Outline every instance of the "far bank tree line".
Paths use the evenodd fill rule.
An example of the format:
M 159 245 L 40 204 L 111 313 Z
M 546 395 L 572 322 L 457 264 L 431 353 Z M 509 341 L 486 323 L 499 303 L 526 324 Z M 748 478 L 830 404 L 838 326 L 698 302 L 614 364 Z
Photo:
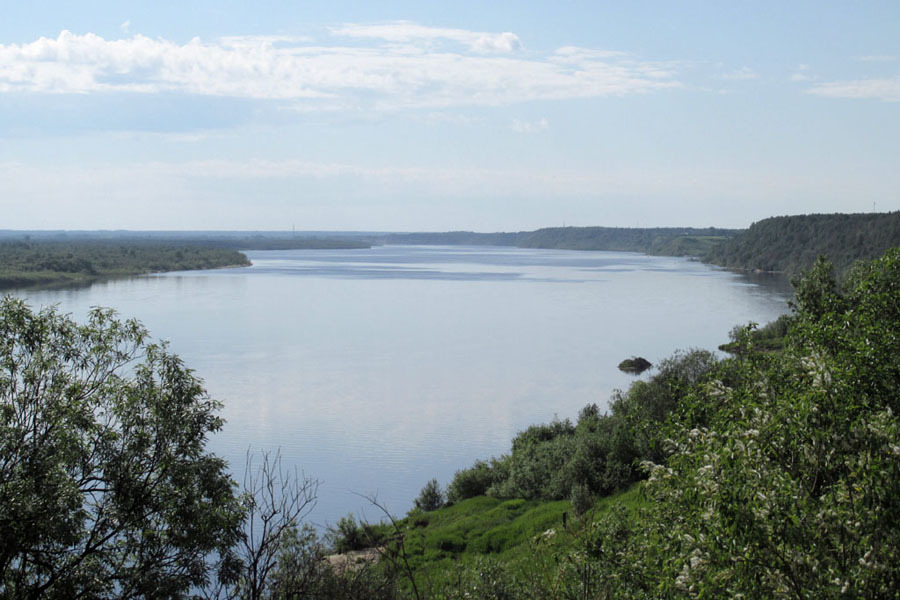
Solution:
M 248 265 L 249 261 L 246 256 L 234 250 L 213 247 L 193 246 L 174 246 L 167 244 L 125 244 L 90 241 L 68 242 L 52 242 L 12 241 L 0 243 L 0 288 L 26 287 L 41 285 L 59 285 L 88 283 L 103 278 L 167 271 L 203 269 Z
M 856 261 L 876 259 L 890 248 L 900 245 L 900 212 L 887 213 L 845 214 L 817 214 L 771 217 L 753 224 L 746 230 L 714 228 L 686 228 L 556 227 L 516 233 L 481 233 L 465 232 L 394 234 L 373 238 L 378 241 L 402 244 L 458 244 L 512 246 L 526 248 L 637 252 L 654 255 L 691 256 L 710 263 L 735 269 L 769 271 L 794 275 L 811 268 L 818 256 L 826 255 L 839 275 L 844 275 Z
M 250 264 L 240 250 L 334 249 L 368 249 L 374 244 L 481 245 L 592 251 L 629 251 L 656 255 L 689 256 L 728 268 L 795 274 L 810 268 L 817 256 L 827 255 L 841 278 L 856 261 L 876 259 L 889 248 L 900 245 L 900 212 L 873 214 L 839 214 L 774 217 L 754 223 L 748 230 L 676 227 L 660 228 L 582 227 L 545 228 L 529 232 L 503 233 L 445 232 L 441 233 L 319 234 L 284 232 L 27 232 L 0 231 L 0 288 L 84 284 L 104 278 L 165 271 L 203 269 Z
M 119 236 L 84 233 L 79 235 L 42 235 L 2 236 L 0 243 L 0 289 L 49 286 L 82 285 L 102 279 L 161 272 L 209 269 L 250 265 L 250 261 L 240 250 L 330 249 L 369 248 L 371 244 L 361 241 L 277 236 L 220 236 L 197 232 L 196 237 L 156 235 L 141 238 L 137 233 L 132 232 Z

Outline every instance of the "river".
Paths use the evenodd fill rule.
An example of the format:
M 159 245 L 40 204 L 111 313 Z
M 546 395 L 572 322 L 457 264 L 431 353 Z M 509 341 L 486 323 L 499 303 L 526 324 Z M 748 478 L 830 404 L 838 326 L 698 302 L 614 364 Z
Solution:
M 351 512 L 373 519 L 382 516 L 360 496 L 376 496 L 397 515 L 405 514 L 421 487 L 434 476 L 445 485 L 458 469 L 507 450 L 515 433 L 531 424 L 575 416 L 588 402 L 605 406 L 613 390 L 626 388 L 633 379 L 615 368 L 622 359 L 638 354 L 655 363 L 681 348 L 717 348 L 735 324 L 768 322 L 787 311 L 785 284 L 777 279 L 762 282 L 686 259 L 613 252 L 585 252 L 486 247 L 381 246 L 366 250 L 309 250 L 249 252 L 253 267 L 170 273 L 103 282 L 81 289 L 14 292 L 35 307 L 54 303 L 80 321 L 92 306 L 112 306 L 124 317 L 137 317 L 202 377 L 210 395 L 224 403 L 225 429 L 211 438 L 210 449 L 228 459 L 240 480 L 247 449 L 281 451 L 284 464 L 320 481 L 318 505 L 309 519 L 324 526 Z

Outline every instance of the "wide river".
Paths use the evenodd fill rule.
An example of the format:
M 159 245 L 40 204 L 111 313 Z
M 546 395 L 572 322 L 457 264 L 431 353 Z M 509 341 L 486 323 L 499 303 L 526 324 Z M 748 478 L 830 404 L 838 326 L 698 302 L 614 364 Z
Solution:
M 101 283 L 83 289 L 15 292 L 34 307 L 53 304 L 82 321 L 91 306 L 112 306 L 124 317 L 137 317 L 204 379 L 209 394 L 224 403 L 225 429 L 211 439 L 210 449 L 227 458 L 240 480 L 247 450 L 280 450 L 285 464 L 321 481 L 318 505 L 309 519 L 318 525 L 333 524 L 349 511 L 373 520 L 382 516 L 359 495 L 373 495 L 402 517 L 423 485 L 435 476 L 444 486 L 458 469 L 506 451 L 513 436 L 527 425 L 572 417 L 588 402 L 605 406 L 614 388 L 625 389 L 633 379 L 615 368 L 622 359 L 638 354 L 655 363 L 681 348 L 717 348 L 735 324 L 768 322 L 787 310 L 785 284 L 781 280 L 759 281 L 685 259 L 628 253 L 556 251 L 490 247 L 383 246 L 365 250 L 248 252 L 253 267 L 163 274 Z

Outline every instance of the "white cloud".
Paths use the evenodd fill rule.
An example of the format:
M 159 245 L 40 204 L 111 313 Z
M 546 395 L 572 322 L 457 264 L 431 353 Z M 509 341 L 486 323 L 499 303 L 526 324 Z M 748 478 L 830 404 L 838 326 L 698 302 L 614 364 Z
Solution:
M 455 42 L 466 46 L 469 50 L 485 53 L 495 52 L 509 53 L 523 48 L 519 39 L 514 33 L 508 32 L 497 33 L 477 32 L 460 29 L 429 27 L 406 21 L 398 21 L 381 24 L 348 24 L 331 30 L 333 34 L 344 37 L 379 39 L 395 43 L 430 42 L 443 40 Z
M 521 48 L 521 44 L 518 36 L 510 32 L 504 32 L 499 34 L 483 34 L 478 37 L 472 45 L 472 49 L 481 52 L 500 52 L 507 53 L 512 52 Z
M 822 83 L 808 90 L 808 93 L 827 97 L 838 98 L 863 99 L 874 99 L 886 102 L 900 102 L 900 77 L 894 78 L 866 79 Z
M 514 132 L 519 133 L 528 134 L 535 133 L 549 129 L 549 124 L 546 118 L 533 122 L 522 121 L 518 119 L 514 119 L 511 124 L 511 128 Z
M 130 28 L 130 20 L 127 20 L 120 24 L 120 30 L 125 33 L 128 33 Z
M 813 81 L 818 78 L 809 74 L 810 66 L 807 64 L 799 64 L 797 67 L 795 72 L 791 75 L 790 80 L 794 82 L 808 82 Z
M 41 38 L 31 43 L 0 45 L 0 92 L 84 93 L 119 92 L 155 94 L 164 92 L 259 99 L 293 100 L 299 110 L 420 107 L 433 108 L 467 105 L 502 105 L 527 101 L 637 94 L 679 87 L 676 64 L 635 60 L 618 53 L 567 48 L 543 57 L 512 52 L 521 45 L 513 33 L 489 33 L 427 27 L 405 22 L 379 25 L 349 25 L 333 31 L 334 35 L 359 39 L 367 44 L 356 46 L 316 44 L 305 38 L 278 36 L 229 37 L 208 42 L 195 38 L 184 44 L 137 35 L 111 41 L 90 33 L 82 35 L 64 31 L 55 39 Z M 455 49 L 433 49 L 434 41 L 448 40 L 462 46 Z
M 564 62 L 581 62 L 588 59 L 605 59 L 620 58 L 628 56 L 626 52 L 599 50 L 586 48 L 575 46 L 565 46 L 557 49 L 554 53 L 554 57 L 557 61 Z
M 759 75 L 754 71 L 746 66 L 739 69 L 721 75 L 722 79 L 736 81 L 742 81 L 758 79 Z

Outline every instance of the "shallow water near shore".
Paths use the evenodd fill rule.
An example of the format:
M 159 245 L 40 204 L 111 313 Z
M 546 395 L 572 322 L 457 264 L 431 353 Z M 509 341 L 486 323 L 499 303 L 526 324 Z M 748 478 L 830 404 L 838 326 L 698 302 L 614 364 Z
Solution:
M 505 451 L 517 430 L 558 417 L 573 419 L 588 402 L 605 406 L 613 389 L 627 387 L 634 378 L 616 370 L 620 360 L 637 354 L 657 363 L 677 350 L 695 347 L 713 349 L 726 341 L 733 325 L 768 322 L 787 310 L 788 287 L 780 277 L 751 278 L 681 258 L 610 252 L 583 252 L 487 247 L 386 246 L 357 250 L 248 251 L 253 267 L 171 273 L 98 283 L 82 289 L 15 292 L 34 307 L 52 304 L 81 321 L 92 306 L 112 306 L 124 317 L 137 317 L 203 378 L 210 395 L 224 403 L 225 428 L 210 440 L 210 449 L 227 458 L 240 481 L 247 450 L 281 450 L 284 466 L 320 480 L 319 503 L 309 520 L 322 526 L 352 511 L 377 520 L 381 515 L 360 496 L 375 496 L 396 514 L 405 514 L 421 487 L 434 476 L 445 485 L 456 470 Z

